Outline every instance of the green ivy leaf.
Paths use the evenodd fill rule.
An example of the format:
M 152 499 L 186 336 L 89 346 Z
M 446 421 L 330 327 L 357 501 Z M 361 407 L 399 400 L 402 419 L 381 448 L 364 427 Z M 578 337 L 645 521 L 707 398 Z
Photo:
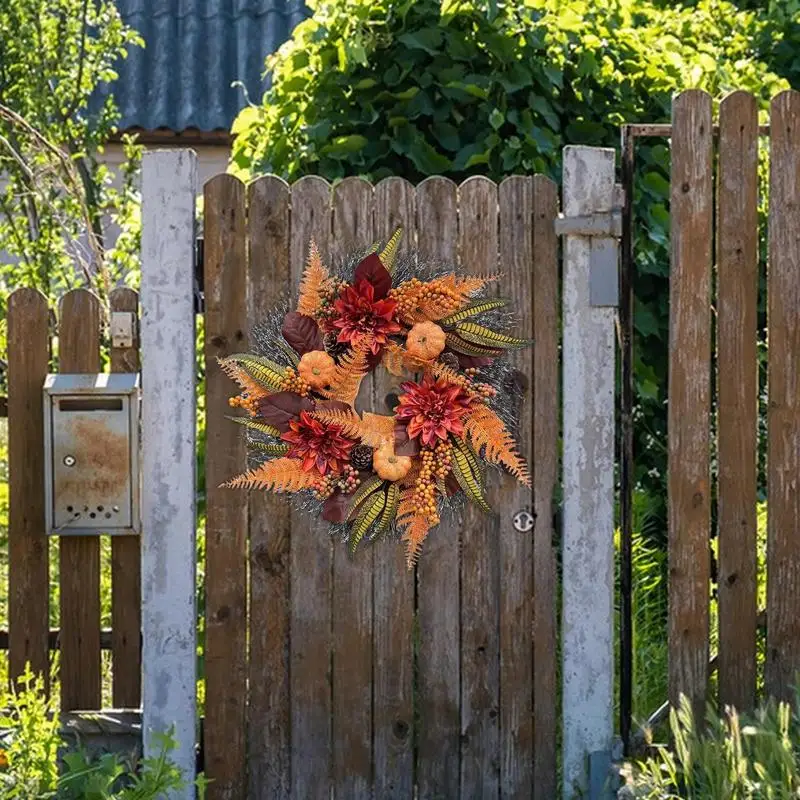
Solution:
M 321 152 L 326 155 L 332 158 L 342 158 L 361 150 L 367 145 L 368 141 L 364 136 L 354 134 L 337 137 L 329 144 L 322 148 Z

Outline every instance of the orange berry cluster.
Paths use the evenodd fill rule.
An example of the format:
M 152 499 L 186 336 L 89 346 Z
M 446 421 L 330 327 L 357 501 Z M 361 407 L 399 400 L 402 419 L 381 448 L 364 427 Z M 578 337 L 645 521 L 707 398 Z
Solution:
M 489 384 L 484 382 L 476 382 L 472 379 L 478 374 L 478 369 L 473 367 L 463 370 L 470 379 L 468 388 L 475 392 L 484 399 L 488 399 L 497 395 L 497 389 Z
M 413 488 L 413 503 L 418 512 L 426 517 L 432 526 L 440 521 L 437 509 L 436 495 L 437 491 L 436 481 L 444 479 L 450 471 L 452 446 L 449 442 L 439 442 L 432 448 L 425 448 L 421 451 L 420 458 L 421 463 L 419 474 Z
M 361 483 L 357 470 L 347 463 L 343 469 L 342 473 L 329 473 L 320 477 L 313 487 L 313 493 L 316 498 L 320 500 L 324 500 L 328 498 L 339 488 L 344 494 L 352 494 Z
M 228 402 L 230 407 L 235 408 L 243 408 L 250 416 L 254 416 L 257 414 L 258 406 L 258 399 L 245 392 L 238 396 L 231 397 Z
M 338 316 L 334 307 L 334 303 L 343 288 L 348 285 L 346 281 L 342 281 L 337 278 L 331 278 L 324 283 L 319 292 L 320 301 L 320 305 L 315 315 L 317 319 L 323 320 Z
M 449 383 L 456 384 L 460 386 L 472 396 L 484 400 L 493 397 L 497 395 L 497 391 L 494 387 L 487 383 L 473 381 L 478 372 L 477 368 L 468 368 L 464 370 L 464 375 L 447 373 L 447 379 Z
M 417 320 L 423 317 L 440 318 L 458 309 L 462 303 L 461 295 L 438 280 L 424 282 L 417 278 L 412 278 L 389 292 L 389 297 L 397 302 L 399 316 L 406 319 Z
M 311 388 L 309 384 L 304 379 L 299 376 L 294 368 L 290 367 L 286 367 L 284 371 L 285 376 L 281 384 L 281 391 L 287 391 L 296 393 L 303 397 L 307 396 Z

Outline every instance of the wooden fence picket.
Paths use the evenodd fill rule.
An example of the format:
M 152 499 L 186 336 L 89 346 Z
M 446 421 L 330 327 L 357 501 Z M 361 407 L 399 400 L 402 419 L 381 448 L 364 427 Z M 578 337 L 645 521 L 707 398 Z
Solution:
M 497 539 L 503 539 L 503 528 L 513 517 L 507 506 L 510 482 L 501 490 L 493 479 L 487 489 L 489 502 L 495 512 L 489 517 L 470 503 L 463 509 L 461 520 L 461 546 L 460 667 L 461 671 L 460 712 L 460 767 L 461 797 L 482 796 L 497 796 L 499 784 L 499 712 L 500 700 L 499 669 L 500 661 L 498 620 L 501 602 L 500 547 Z M 468 178 L 458 189 L 458 238 L 459 264 L 465 274 L 493 274 L 498 272 L 498 188 L 494 182 L 482 176 Z M 442 534 L 438 529 L 430 534 L 431 541 Z M 489 291 L 496 294 L 498 287 L 490 286 Z
M 206 533 L 206 619 L 205 664 L 206 689 L 205 768 L 210 782 L 209 800 L 246 798 L 247 606 L 246 540 L 248 504 L 240 492 L 219 487 L 246 468 L 245 442 L 240 429 L 228 420 L 231 383 L 218 366 L 215 359 L 247 350 L 246 210 L 244 185 L 231 175 L 218 175 L 205 184 L 204 260 L 206 387 L 206 486 L 207 508 Z
M 557 742 L 558 724 L 556 714 L 558 633 L 556 615 L 557 581 L 555 548 L 553 544 L 553 499 L 557 483 L 559 414 L 558 245 L 553 223 L 558 213 L 558 191 L 554 181 L 538 174 L 533 179 L 533 348 L 533 380 L 529 388 L 532 398 L 531 444 L 529 450 L 533 476 L 533 695 L 533 785 L 540 798 L 555 797 L 557 784 Z M 523 791 L 527 783 L 524 771 L 519 779 Z M 523 414 L 522 441 L 526 441 Z M 510 788 L 504 796 L 515 796 Z M 513 693 L 513 683 L 506 691 Z M 529 629 L 521 626 L 522 634 Z
M 423 754 L 418 763 L 417 779 L 420 797 L 458 797 L 460 788 L 460 600 L 461 596 L 459 547 L 460 541 L 459 524 L 445 519 L 426 539 L 422 556 L 417 567 L 419 644 L 418 663 L 419 753 Z M 458 213 L 456 184 L 444 177 L 431 177 L 417 186 L 417 222 L 418 250 L 431 260 L 454 264 L 458 262 Z
M 284 497 L 265 492 L 252 492 L 249 496 L 249 539 L 250 587 L 249 610 L 249 668 L 248 735 L 249 797 L 255 800 L 288 798 L 290 789 L 289 614 L 289 579 L 290 510 Z M 248 330 L 262 322 L 264 313 L 276 303 L 276 298 L 287 297 L 293 289 L 290 282 L 289 249 L 290 230 L 289 187 L 279 178 L 266 176 L 248 185 L 247 243 L 248 247 Z
M 344 546 L 334 547 L 332 597 L 333 619 L 332 631 L 333 639 L 333 781 L 335 797 L 368 798 L 372 793 L 372 627 L 373 617 L 372 594 L 372 560 L 374 549 L 365 542 L 354 555 Z M 331 251 L 334 257 L 342 257 L 356 248 L 369 246 L 374 238 L 373 203 L 373 186 L 360 178 L 347 178 L 333 188 L 333 239 Z M 355 405 L 358 410 L 371 407 L 372 381 L 364 380 Z
M 700 717 L 704 711 L 708 673 L 709 636 L 710 510 L 711 493 L 709 460 L 711 323 L 710 310 L 713 199 L 712 192 L 712 155 L 713 137 L 710 95 L 695 89 L 678 95 L 673 104 L 671 199 L 672 229 L 672 252 L 670 290 L 670 344 L 668 430 L 669 469 L 668 488 L 669 521 L 669 700 L 677 705 L 681 691 L 689 697 Z
M 383 541 L 373 547 L 373 726 L 374 796 L 394 800 L 411 797 L 413 793 L 413 735 L 414 731 L 413 682 L 414 571 L 407 569 L 402 546 L 398 542 Z M 375 238 L 387 241 L 398 226 L 404 227 L 398 257 L 414 249 L 416 236 L 416 193 L 414 187 L 402 178 L 390 177 L 378 183 L 374 191 L 375 213 Z M 377 370 L 373 375 L 373 408 L 379 413 L 388 414 L 393 410 L 387 403 L 387 396 L 397 391 L 399 381 L 383 370 Z
M 62 536 L 60 540 L 60 649 L 61 711 L 101 708 L 100 597 L 100 542 L 97 536 Z M 76 289 L 65 294 L 60 303 L 59 334 L 59 372 L 68 374 L 97 373 L 100 367 L 101 306 L 97 297 L 86 289 Z
M 758 248 L 757 187 L 758 130 L 756 97 L 744 91 L 730 94 L 720 103 L 717 246 L 718 294 L 717 332 L 718 370 L 718 432 L 719 622 L 719 704 L 734 706 L 741 711 L 753 710 L 756 688 L 756 491 L 758 387 L 757 335 Z
M 768 337 L 769 347 L 768 380 L 768 504 L 767 625 L 767 658 L 765 668 L 765 684 L 769 693 L 778 698 L 794 700 L 794 686 L 800 666 L 800 500 L 798 477 L 800 473 L 800 371 L 798 361 L 800 350 L 800 220 L 797 213 L 797 193 L 800 176 L 800 92 L 786 91 L 776 96 L 771 103 L 770 192 L 768 295 Z
M 111 541 L 112 573 L 112 686 L 113 703 L 116 708 L 138 708 L 141 700 L 141 551 L 139 536 L 112 536 Z M 131 348 L 117 348 L 112 346 L 110 356 L 110 368 L 112 372 L 134 373 L 139 371 L 139 357 L 138 324 L 133 324 L 134 340 Z M 138 322 L 138 294 L 129 288 L 117 288 L 111 294 L 110 303 L 111 311 L 132 313 Z
M 331 635 L 332 615 L 331 599 L 333 543 L 326 523 L 293 510 L 291 514 L 290 604 L 291 608 L 290 660 L 291 748 L 291 797 L 327 797 L 330 790 L 332 759 Z M 330 185 L 319 177 L 304 177 L 291 186 L 291 236 L 289 250 L 291 297 L 295 302 L 312 236 L 326 259 L 331 250 L 332 229 Z
M 9 610 L 9 672 L 12 679 L 23 674 L 27 665 L 45 680 L 49 680 L 48 623 L 49 614 L 48 539 L 45 530 L 44 467 L 44 430 L 42 409 L 42 387 L 48 371 L 49 350 L 48 307 L 46 299 L 38 290 L 23 288 L 12 293 L 8 301 L 8 368 L 9 525 Z

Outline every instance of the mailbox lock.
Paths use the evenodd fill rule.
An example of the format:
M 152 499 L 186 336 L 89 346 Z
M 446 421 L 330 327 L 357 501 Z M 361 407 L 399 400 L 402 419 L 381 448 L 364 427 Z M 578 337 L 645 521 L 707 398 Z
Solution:
M 66 455 L 63 459 L 64 465 L 68 467 L 73 467 L 76 463 L 76 458 L 72 455 Z

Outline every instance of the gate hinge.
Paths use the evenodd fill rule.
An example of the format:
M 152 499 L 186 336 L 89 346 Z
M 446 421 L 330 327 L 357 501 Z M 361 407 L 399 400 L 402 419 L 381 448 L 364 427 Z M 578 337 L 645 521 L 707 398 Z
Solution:
M 555 231 L 558 236 L 580 236 L 589 237 L 591 242 L 589 281 L 589 302 L 592 307 L 619 307 L 618 245 L 616 240 L 622 236 L 622 208 L 624 197 L 621 186 L 615 186 L 613 208 L 609 211 L 586 215 L 570 216 L 559 215 L 555 221 Z

